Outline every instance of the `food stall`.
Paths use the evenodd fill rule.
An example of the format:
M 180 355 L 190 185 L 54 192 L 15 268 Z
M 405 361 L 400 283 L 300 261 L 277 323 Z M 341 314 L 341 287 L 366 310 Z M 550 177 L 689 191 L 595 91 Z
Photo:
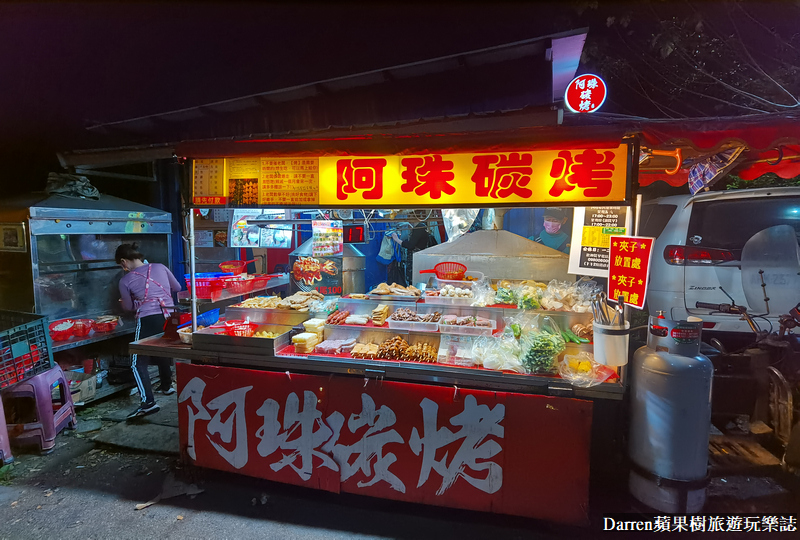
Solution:
M 588 521 L 591 446 L 594 440 L 593 409 L 596 403 L 622 400 L 625 388 L 625 366 L 599 366 L 579 359 L 592 350 L 591 334 L 593 282 L 569 276 L 566 255 L 502 230 L 502 211 L 495 230 L 480 230 L 415 255 L 415 271 L 431 268 L 434 272 L 423 288 L 387 283 L 334 296 L 311 286 L 285 297 L 255 297 L 225 309 L 225 321 L 193 331 L 190 344 L 155 336 L 131 344 L 131 352 L 192 360 L 177 367 L 181 453 L 196 465 L 320 489 L 581 524 Z M 273 153 L 230 155 L 221 146 L 184 154 L 193 161 L 195 206 L 230 206 L 231 182 L 255 186 L 255 201 L 262 207 L 314 209 L 592 207 L 629 205 L 638 149 L 634 140 L 577 141 L 552 147 L 505 144 L 503 152 L 490 144 L 465 151 L 405 151 L 376 156 L 374 151 Z M 201 181 L 209 170 L 225 171 L 220 182 Z

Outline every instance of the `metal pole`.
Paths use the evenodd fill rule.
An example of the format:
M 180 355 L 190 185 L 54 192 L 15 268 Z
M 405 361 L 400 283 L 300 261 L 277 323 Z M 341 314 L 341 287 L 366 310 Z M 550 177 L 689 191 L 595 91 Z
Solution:
M 195 266 L 195 229 L 193 208 L 189 208 L 189 239 L 190 274 L 191 294 L 191 304 L 192 326 L 192 331 L 197 332 L 197 304 L 196 289 Z
M 643 199 L 642 194 L 637 194 L 636 199 L 635 215 L 634 230 L 634 235 L 638 236 L 640 228 L 641 208 Z

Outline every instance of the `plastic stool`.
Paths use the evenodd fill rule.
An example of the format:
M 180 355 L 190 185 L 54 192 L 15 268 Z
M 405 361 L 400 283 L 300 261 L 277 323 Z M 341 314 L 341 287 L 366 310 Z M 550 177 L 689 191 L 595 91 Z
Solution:
M 2 404 L 2 400 L 0 400 L 0 465 L 4 465 L 13 461 L 13 457 L 11 451 L 9 438 L 6 424 L 4 410 Z
M 36 417 L 33 422 L 25 423 L 8 423 L 8 434 L 12 443 L 16 445 L 38 445 L 42 453 L 48 453 L 54 449 L 56 435 L 65 427 L 74 428 L 77 420 L 74 405 L 71 397 L 69 385 L 61 368 L 57 365 L 47 371 L 3 390 L 2 394 L 6 409 L 14 399 L 31 398 L 35 400 Z M 58 407 L 54 406 L 52 395 L 52 389 L 57 383 L 60 387 L 61 402 Z

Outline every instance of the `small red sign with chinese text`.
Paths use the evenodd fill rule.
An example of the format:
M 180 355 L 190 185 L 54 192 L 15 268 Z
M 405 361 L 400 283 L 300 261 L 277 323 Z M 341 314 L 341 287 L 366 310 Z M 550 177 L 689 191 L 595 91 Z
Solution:
M 564 99 L 569 110 L 576 113 L 592 113 L 597 111 L 603 104 L 607 95 L 607 88 L 603 79 L 596 75 L 590 74 L 584 74 L 573 79 L 567 88 Z
M 650 260 L 654 238 L 626 236 L 611 236 L 610 241 L 608 291 L 609 300 L 616 301 L 622 295 L 626 304 L 639 309 L 643 309 L 649 276 Z

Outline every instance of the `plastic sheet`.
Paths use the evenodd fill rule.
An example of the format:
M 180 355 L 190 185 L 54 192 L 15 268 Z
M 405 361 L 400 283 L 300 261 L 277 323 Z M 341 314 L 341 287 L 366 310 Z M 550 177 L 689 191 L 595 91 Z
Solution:
M 598 385 L 616 376 L 616 372 L 613 370 L 596 362 L 593 355 L 588 352 L 583 351 L 575 355 L 566 355 L 562 361 L 558 363 L 558 371 L 560 376 L 575 386 L 585 388 Z
M 447 242 L 453 241 L 467 232 L 475 220 L 480 209 L 442 209 L 443 222 L 447 235 Z

